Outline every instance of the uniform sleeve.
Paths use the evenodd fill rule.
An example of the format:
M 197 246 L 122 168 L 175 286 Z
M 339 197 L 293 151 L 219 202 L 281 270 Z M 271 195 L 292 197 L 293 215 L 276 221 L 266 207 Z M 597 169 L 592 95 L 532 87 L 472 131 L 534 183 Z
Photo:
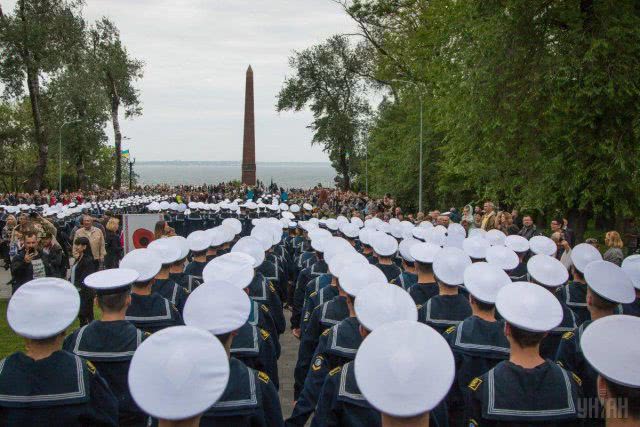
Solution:
M 320 310 L 315 308 L 304 334 L 302 336 L 298 354 L 298 358 L 294 372 L 294 398 L 296 401 L 298 395 L 301 390 L 305 380 L 313 354 L 317 345 L 318 337 L 320 334 Z
M 482 402 L 481 398 L 482 394 L 482 389 L 481 387 L 483 379 L 479 378 L 474 378 L 464 390 L 463 392 L 465 403 L 465 424 L 470 427 L 477 426 L 484 426 L 488 424 L 482 423 Z
M 270 427 L 279 427 L 284 426 L 284 422 L 281 409 L 279 397 L 274 385 L 266 375 L 260 372 L 259 377 L 259 381 L 262 393 L 262 406 L 264 419 L 259 422 L 260 425 L 264 425 Z
M 339 422 L 338 415 L 336 409 L 336 399 L 339 388 L 340 368 L 336 368 L 327 375 L 323 384 L 317 404 L 315 414 L 310 427 L 339 427 Z
M 272 283 L 269 282 L 267 287 L 268 301 L 270 310 L 274 321 L 276 326 L 277 333 L 282 334 L 286 329 L 286 322 L 283 310 L 282 303 Z
M 301 321 L 302 309 L 304 302 L 305 287 L 305 283 L 302 283 L 301 279 L 305 274 L 304 270 L 299 274 L 294 293 L 292 312 L 291 321 L 291 328 L 299 328 Z
M 279 389 L 279 380 L 278 369 L 274 339 L 268 332 L 261 328 L 259 331 L 262 342 L 260 348 L 260 358 L 264 364 L 265 372 L 268 374 L 276 389 Z
M 287 426 L 304 426 L 315 409 L 318 398 L 325 379 L 329 371 L 328 365 L 325 355 L 317 353 L 314 358 L 313 362 L 305 378 L 303 388 L 297 400 L 291 416 L 286 422 Z
M 118 426 L 118 402 L 104 379 L 92 367 L 90 391 L 90 412 L 86 421 L 86 425 L 105 427 Z
M 559 344 L 556 355 L 556 362 L 566 369 L 572 372 L 577 372 L 578 364 L 576 356 L 577 354 L 577 340 L 574 332 L 566 332 L 562 337 Z

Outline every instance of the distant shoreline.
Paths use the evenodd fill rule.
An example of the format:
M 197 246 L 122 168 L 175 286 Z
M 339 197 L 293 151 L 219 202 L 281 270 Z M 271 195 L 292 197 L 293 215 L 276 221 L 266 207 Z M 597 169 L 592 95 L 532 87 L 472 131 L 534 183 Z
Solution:
M 160 160 L 151 160 L 147 161 L 137 161 L 136 164 L 143 165 L 156 165 L 169 164 L 192 165 L 221 165 L 230 166 L 241 165 L 241 161 L 217 161 L 179 160 L 168 160 L 164 161 Z M 275 161 L 273 162 L 256 162 L 256 165 L 267 165 L 271 166 L 280 165 L 286 165 L 290 166 L 297 165 L 303 165 L 307 166 L 309 165 L 326 167 L 327 166 L 331 166 L 329 162 L 299 162 L 285 161 L 279 162 Z

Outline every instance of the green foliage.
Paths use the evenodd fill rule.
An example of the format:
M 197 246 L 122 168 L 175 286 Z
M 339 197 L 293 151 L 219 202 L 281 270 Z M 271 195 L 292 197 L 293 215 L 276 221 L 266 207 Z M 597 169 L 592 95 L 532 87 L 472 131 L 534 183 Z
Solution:
M 362 142 L 368 123 L 370 112 L 368 101 L 365 96 L 366 82 L 357 71 L 362 69 L 363 53 L 363 45 L 352 47 L 346 37 L 334 36 L 323 43 L 294 54 L 289 61 L 295 75 L 286 78 L 282 88 L 278 95 L 276 108 L 278 112 L 288 110 L 299 111 L 308 106 L 313 115 L 313 122 L 308 126 L 314 133 L 312 144 L 322 144 L 333 165 L 341 176 L 338 180 L 343 188 L 348 189 L 354 172 L 352 167 L 362 150 Z

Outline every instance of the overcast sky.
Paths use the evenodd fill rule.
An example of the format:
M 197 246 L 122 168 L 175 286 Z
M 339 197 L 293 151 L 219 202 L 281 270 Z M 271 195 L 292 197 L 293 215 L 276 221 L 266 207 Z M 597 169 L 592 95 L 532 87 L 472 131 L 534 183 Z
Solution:
M 302 50 L 337 33 L 352 32 L 355 27 L 338 5 L 329 0 L 86 0 L 84 15 L 89 22 L 106 15 L 119 27 L 124 43 L 131 55 L 145 62 L 144 77 L 139 84 L 144 109 L 142 117 L 121 122 L 123 134 L 132 139 L 124 145 L 137 160 L 240 160 L 242 147 L 245 77 L 247 66 L 251 64 L 254 74 L 257 161 L 329 161 L 319 147 L 310 147 L 311 133 L 306 127 L 312 116 L 307 112 L 278 114 L 275 110 L 275 97 L 289 71 L 288 58 L 294 50 Z M 12 12 L 16 0 L 0 0 L 6 14 Z M 109 126 L 107 133 L 111 137 L 112 131 Z

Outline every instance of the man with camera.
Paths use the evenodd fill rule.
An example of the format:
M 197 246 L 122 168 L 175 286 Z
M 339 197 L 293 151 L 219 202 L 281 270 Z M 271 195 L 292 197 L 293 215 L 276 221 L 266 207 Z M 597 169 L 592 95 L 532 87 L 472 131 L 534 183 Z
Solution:
M 39 247 L 39 240 L 37 232 L 33 230 L 29 230 L 24 233 L 24 243 L 23 247 L 14 258 L 11 264 L 11 272 L 13 277 L 12 288 L 13 294 L 23 284 L 33 279 L 51 276 L 51 268 L 45 255 L 44 257 Z

